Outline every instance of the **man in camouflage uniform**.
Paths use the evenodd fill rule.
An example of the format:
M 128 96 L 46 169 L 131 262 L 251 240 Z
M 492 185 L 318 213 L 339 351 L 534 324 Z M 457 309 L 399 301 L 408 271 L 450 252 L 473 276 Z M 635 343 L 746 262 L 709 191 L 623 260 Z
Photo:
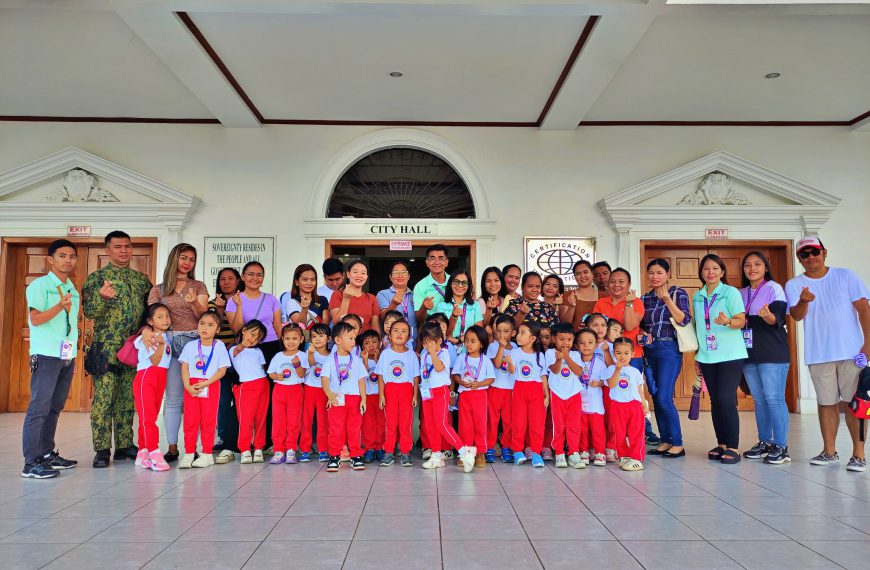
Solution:
M 91 414 L 92 435 L 95 454 L 93 468 L 108 467 L 114 430 L 114 460 L 135 459 L 138 450 L 133 441 L 133 428 L 134 405 L 132 385 L 136 370 L 117 361 L 116 354 L 128 337 L 136 332 L 141 325 L 147 305 L 146 300 L 152 284 L 145 275 L 131 268 L 132 244 L 130 236 L 123 232 L 113 231 L 105 237 L 106 250 L 110 263 L 88 275 L 82 290 L 82 305 L 85 316 L 94 320 L 94 338 L 86 364 L 94 383 L 94 395 Z

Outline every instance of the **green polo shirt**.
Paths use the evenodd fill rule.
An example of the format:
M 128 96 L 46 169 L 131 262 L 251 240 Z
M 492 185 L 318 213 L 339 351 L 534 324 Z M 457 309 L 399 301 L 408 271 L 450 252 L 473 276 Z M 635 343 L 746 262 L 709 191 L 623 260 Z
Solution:
M 699 345 L 699 349 L 696 355 L 696 360 L 701 363 L 711 364 L 747 358 L 748 356 L 741 330 L 719 325 L 714 322 L 721 311 L 729 318 L 746 311 L 738 289 L 721 282 L 709 296 L 705 285 L 692 296 L 695 325 Z M 704 302 L 705 298 L 708 303 L 710 317 L 710 334 L 716 335 L 716 350 L 708 350 L 706 340 L 707 331 L 705 321 Z M 710 300 L 714 301 L 709 305 Z
M 414 310 L 417 311 L 421 308 L 424 300 L 428 297 L 433 297 L 433 308 L 427 311 L 427 317 L 435 313 L 439 304 L 445 301 L 444 294 L 446 291 L 446 286 L 450 276 L 445 273 L 445 280 L 443 284 L 436 282 L 430 273 L 416 284 L 413 290 L 413 294 Z
M 71 356 L 75 357 L 77 353 L 78 333 L 77 322 L 80 306 L 80 296 L 73 284 L 68 278 L 63 284 L 54 273 L 50 272 L 30 283 L 26 289 L 26 297 L 28 309 L 34 309 L 43 312 L 58 304 L 61 298 L 58 286 L 64 294 L 73 293 L 71 298 L 72 304 L 69 313 L 62 310 L 53 318 L 44 324 L 37 326 L 33 325 L 28 315 L 28 322 L 30 330 L 30 356 L 39 355 L 60 358 L 61 342 L 68 341 L 74 345 Z

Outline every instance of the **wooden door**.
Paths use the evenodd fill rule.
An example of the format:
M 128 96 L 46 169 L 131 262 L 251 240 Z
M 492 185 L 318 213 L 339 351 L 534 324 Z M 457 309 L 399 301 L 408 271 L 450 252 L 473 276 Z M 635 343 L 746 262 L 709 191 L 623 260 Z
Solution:
M 16 245 L 7 248 L 7 273 L 4 311 L 12 325 L 3 327 L 3 345 L 10 347 L 8 364 L 7 391 L 6 411 L 17 412 L 26 411 L 30 398 L 29 344 L 28 309 L 25 296 L 26 285 L 47 272 L 47 253 L 48 241 L 42 240 L 36 243 Z M 77 324 L 79 335 L 78 353 L 75 364 L 76 369 L 64 411 L 90 412 L 93 395 L 93 383 L 83 369 L 84 348 L 89 345 L 93 337 L 93 323 L 80 311 Z M 80 293 L 87 275 L 108 262 L 104 246 L 86 243 L 78 245 L 78 261 L 75 272 L 70 278 Z M 153 277 L 153 252 L 155 244 L 151 243 L 135 244 L 131 267 Z
M 781 242 L 731 242 L 724 244 L 713 242 L 678 242 L 664 243 L 652 241 L 642 243 L 643 267 L 654 258 L 667 259 L 671 267 L 671 283 L 685 289 L 690 297 L 700 288 L 701 282 L 698 277 L 698 265 L 703 256 L 711 253 L 720 256 L 726 264 L 726 284 L 741 288 L 742 267 L 741 262 L 744 254 L 757 249 L 770 259 L 774 280 L 783 285 L 791 277 L 790 250 L 787 245 Z M 688 410 L 692 394 L 692 387 L 695 381 L 695 362 L 693 353 L 684 353 L 682 373 L 675 386 L 675 402 L 679 410 Z M 796 366 L 789 371 L 786 397 L 790 411 L 797 411 L 798 388 Z M 754 409 L 753 399 L 738 389 L 738 410 L 749 411 Z M 795 326 L 788 326 L 793 362 L 796 362 L 796 344 L 793 330 Z M 701 402 L 701 409 L 706 411 L 710 409 L 709 397 L 704 393 Z M 643 291 L 650 289 L 643 272 Z

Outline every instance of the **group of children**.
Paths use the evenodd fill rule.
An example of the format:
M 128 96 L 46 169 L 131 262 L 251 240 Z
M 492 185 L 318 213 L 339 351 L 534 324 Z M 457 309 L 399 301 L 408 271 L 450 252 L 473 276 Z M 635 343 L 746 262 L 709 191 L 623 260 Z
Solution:
M 264 462 L 267 412 L 271 401 L 273 454 L 270 464 L 309 462 L 316 457 L 331 472 L 338 470 L 343 459 L 349 459 L 353 470 L 365 469 L 367 463 L 412 465 L 414 409 L 420 403 L 420 431 L 425 469 L 441 469 L 454 454 L 466 473 L 495 461 L 498 446 L 502 461 L 544 467 L 544 456 L 554 456 L 556 467 L 584 468 L 618 461 L 622 470 L 643 470 L 645 400 L 643 375 L 630 365 L 634 347 L 618 323 L 600 314 L 589 314 L 578 332 L 565 322 L 546 329 L 532 322 L 515 327 L 512 317 L 497 316 L 490 327 L 470 326 L 455 345 L 447 341 L 448 318 L 436 312 L 423 324 L 414 342 L 410 325 L 398 311 L 388 311 L 381 331 L 360 331 L 362 321 L 351 313 L 331 328 L 317 323 L 305 331 L 292 321 L 281 330 L 282 350 L 267 363 L 258 345 L 266 335 L 266 327 L 256 319 L 246 324 L 229 350 L 215 338 L 221 322 L 216 312 L 205 312 L 198 321 L 198 339 L 186 343 L 179 357 L 184 385 L 184 451 L 179 468 L 211 466 L 220 391 L 217 384 L 231 365 L 239 378 L 233 389 L 239 424 L 238 444 L 242 463 Z M 155 336 L 146 343 L 141 336 L 135 343 L 140 355 L 133 390 L 139 421 L 139 452 L 135 465 L 159 471 L 170 469 L 159 450 L 157 421 L 171 353 L 167 335 L 171 323 L 168 308 L 158 303 L 148 307 L 147 320 Z M 454 411 L 458 408 L 458 432 L 454 427 Z M 201 440 L 202 452 L 196 457 L 197 438 Z M 317 454 L 311 449 L 316 437 Z

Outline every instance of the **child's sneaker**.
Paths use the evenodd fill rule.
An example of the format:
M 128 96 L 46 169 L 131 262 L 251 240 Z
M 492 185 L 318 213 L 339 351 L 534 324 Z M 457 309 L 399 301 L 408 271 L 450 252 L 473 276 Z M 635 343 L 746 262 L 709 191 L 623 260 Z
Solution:
M 351 462 L 351 458 L 347 447 L 346 444 L 342 449 L 340 455 L 340 461 L 343 462 Z
M 552 449 L 548 448 L 545 447 L 542 451 L 541 455 L 543 460 L 546 461 L 554 461 L 554 454 Z
M 363 459 L 364 463 L 368 464 L 372 463 L 375 459 L 375 451 L 371 449 L 369 449 L 364 452 Z
M 569 466 L 568 465 L 565 454 L 557 454 L 555 457 L 555 467 L 560 468 L 566 468 Z
M 590 455 L 588 451 L 583 451 L 583 452 L 579 454 L 581 462 L 582 461 L 587 467 L 590 463 Z
M 485 462 L 488 463 L 495 463 L 495 450 L 493 449 L 488 449 L 485 454 Z
M 440 453 L 431 453 L 429 459 L 425 461 L 421 466 L 425 469 L 430 469 L 445 468 L 445 463 L 443 457 Z
M 179 469 L 188 469 L 192 467 L 193 462 L 195 458 L 195 454 L 191 453 L 185 453 L 182 457 L 179 463 Z
M 478 453 L 475 458 L 474 465 L 475 468 L 482 468 L 486 467 L 487 463 L 486 459 L 485 454 Z
M 605 455 L 601 453 L 596 453 L 593 458 L 593 463 L 592 461 L 593 466 L 597 466 L 602 467 L 606 466 L 607 461 Z
M 410 454 L 402 454 L 400 460 L 402 468 L 403 467 L 409 467 L 413 466 L 413 462 L 412 462 Z
M 544 466 L 544 461 L 541 455 L 533 453 L 531 461 L 532 462 L 532 466 L 536 468 L 543 468 Z
M 215 460 L 215 464 L 225 464 L 233 462 L 235 459 L 235 454 L 231 450 L 225 449 L 220 452 Z
M 614 449 L 605 449 L 605 457 L 607 462 L 610 463 L 617 462 L 619 459 Z
M 241 464 L 250 464 L 253 462 L 253 458 L 251 452 L 248 450 L 246 450 L 241 453 Z
M 285 457 L 283 452 L 279 451 L 275 452 L 272 458 L 269 463 L 272 464 L 283 464 L 285 461 Z
M 299 461 L 294 450 L 288 450 L 286 456 L 286 460 L 284 461 L 288 464 L 297 464 Z
M 454 458 L 454 454 L 453 450 L 445 450 L 447 451 L 442 451 L 442 459 L 449 460 Z M 456 455 L 457 459 L 460 456 Z
M 323 451 L 318 453 L 318 462 L 322 463 L 327 462 L 329 461 L 330 457 L 328 453 L 328 452 Z
M 339 470 L 340 462 L 340 456 L 330 456 L 327 463 L 326 468 L 326 472 L 336 472 Z
M 514 458 L 514 454 L 512 450 L 508 447 L 502 447 L 501 458 L 504 463 L 509 463 L 513 462 Z
M 422 456 L 423 460 L 427 460 L 431 457 L 432 453 L 431 449 L 425 448 L 422 451 Z
M 310 454 L 309 452 L 302 452 L 299 457 L 299 462 L 306 463 L 311 461 Z
M 356 456 L 351 459 L 351 466 L 353 470 L 364 470 L 366 467 L 362 456 Z
M 256 463 L 260 463 L 264 462 L 264 455 L 263 450 L 256 449 L 254 452 L 253 457 L 253 462 Z
M 145 467 L 143 463 L 147 458 L 150 452 L 146 449 L 143 448 L 138 450 L 134 465 L 137 467 Z
M 210 453 L 201 453 L 198 458 L 193 461 L 192 467 L 197 468 L 204 468 L 212 466 L 215 463 L 213 455 Z
M 628 459 L 620 464 L 620 469 L 627 471 L 637 471 L 645 469 L 643 463 L 637 460 L 630 458 L 625 458 Z
M 151 470 L 160 472 L 167 471 L 171 468 L 165 460 L 163 455 L 158 448 L 150 452 L 147 460 L 148 466 Z
M 379 465 L 381 466 L 388 467 L 393 465 L 395 461 L 394 455 L 392 454 L 385 454 L 383 458 L 383 459 L 380 460 Z
M 531 448 L 530 447 L 526 447 L 523 452 L 527 460 L 531 460 L 532 458 L 533 452 Z
M 473 446 L 464 446 L 464 448 L 459 451 L 459 457 L 463 467 L 464 472 L 468 473 L 472 472 L 475 464 L 475 460 L 477 449 Z
M 630 458 L 628 457 L 620 457 L 618 463 L 618 467 L 620 467 L 621 468 L 626 462 L 630 460 Z
M 518 452 L 514 453 L 513 458 L 514 465 L 521 465 L 527 461 L 527 459 L 524 453 L 522 452 Z
M 583 469 L 587 467 L 588 462 L 583 462 L 580 454 L 575 452 L 570 455 L 567 460 L 568 466 L 575 469 Z

